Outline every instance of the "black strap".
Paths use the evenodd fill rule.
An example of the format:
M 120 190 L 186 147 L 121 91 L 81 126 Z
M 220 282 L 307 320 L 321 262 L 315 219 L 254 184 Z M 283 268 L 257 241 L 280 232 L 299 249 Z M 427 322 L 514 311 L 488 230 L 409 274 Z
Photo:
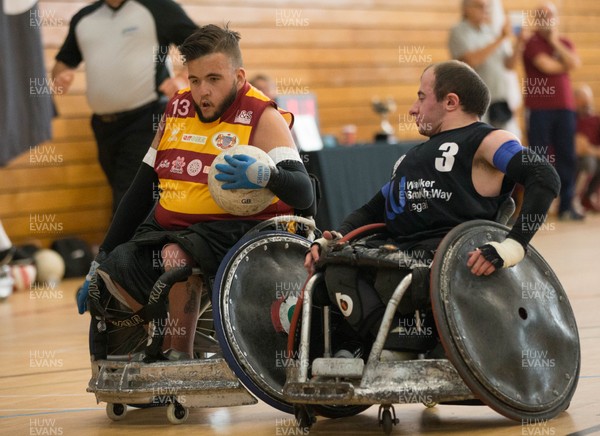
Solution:
M 524 186 L 524 196 L 520 212 L 515 223 L 507 236 L 521 243 L 525 249 L 536 232 L 544 222 L 549 208 L 553 200 L 558 194 L 560 190 L 560 179 L 555 169 L 544 159 L 529 149 L 524 149 L 511 158 L 507 166 L 506 177 Z

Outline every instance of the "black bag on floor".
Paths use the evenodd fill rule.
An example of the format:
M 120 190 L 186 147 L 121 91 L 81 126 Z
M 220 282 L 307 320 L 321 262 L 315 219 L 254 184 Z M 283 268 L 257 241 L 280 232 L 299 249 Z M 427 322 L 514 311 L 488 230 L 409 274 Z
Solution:
M 85 276 L 89 272 L 90 265 L 94 258 L 90 247 L 86 242 L 81 239 L 73 237 L 56 240 L 52 243 L 51 248 L 60 254 L 65 263 L 65 271 L 64 278 Z

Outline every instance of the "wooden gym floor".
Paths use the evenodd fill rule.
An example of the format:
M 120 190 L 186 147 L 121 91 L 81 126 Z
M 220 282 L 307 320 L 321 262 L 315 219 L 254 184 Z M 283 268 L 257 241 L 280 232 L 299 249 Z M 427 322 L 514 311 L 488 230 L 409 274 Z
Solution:
M 168 423 L 163 408 L 140 410 L 131 408 L 123 421 L 113 422 L 105 415 L 105 403 L 96 404 L 94 396 L 84 391 L 91 374 L 87 346 L 89 317 L 77 315 L 74 294 L 82 280 L 67 280 L 52 292 L 38 293 L 23 292 L 14 294 L 0 305 L 0 435 L 24 435 L 184 435 L 301 435 L 305 433 L 295 427 L 293 418 L 264 404 L 228 408 L 192 409 L 187 423 L 177 426 Z M 577 318 L 582 348 L 582 369 L 578 387 L 569 410 L 553 420 L 526 425 L 508 420 L 485 406 L 438 406 L 429 410 L 421 405 L 395 405 L 400 424 L 392 431 L 394 435 L 437 434 L 476 435 L 585 435 L 600 434 L 600 242 L 600 216 L 592 216 L 584 223 L 565 223 L 549 220 L 545 229 L 536 236 L 533 243 L 553 268 L 566 289 Z M 311 434 L 320 435 L 330 434 L 343 435 L 384 434 L 377 424 L 377 406 L 357 416 L 340 420 L 321 419 L 312 427 Z

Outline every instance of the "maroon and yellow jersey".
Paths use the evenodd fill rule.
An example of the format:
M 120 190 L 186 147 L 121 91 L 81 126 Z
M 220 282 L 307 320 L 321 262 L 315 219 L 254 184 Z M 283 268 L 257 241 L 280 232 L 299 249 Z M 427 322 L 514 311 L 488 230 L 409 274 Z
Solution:
M 236 145 L 252 145 L 254 132 L 260 118 L 265 109 L 270 106 L 277 108 L 276 104 L 255 88 L 246 82 L 238 93 L 234 102 L 221 118 L 211 123 L 203 123 L 198 119 L 190 90 L 186 89 L 180 91 L 169 103 L 165 112 L 164 129 L 157 151 L 154 167 L 159 179 L 160 187 L 160 198 L 155 211 L 155 217 L 160 225 L 166 228 L 183 228 L 198 222 L 207 221 L 240 219 L 240 217 L 228 214 L 215 203 L 208 189 L 208 174 L 214 158 L 223 151 Z M 292 213 L 293 209 L 276 197 L 272 204 L 258 214 L 244 217 L 243 219 L 265 220 L 279 215 Z M 293 118 L 291 113 L 280 110 L 291 129 Z

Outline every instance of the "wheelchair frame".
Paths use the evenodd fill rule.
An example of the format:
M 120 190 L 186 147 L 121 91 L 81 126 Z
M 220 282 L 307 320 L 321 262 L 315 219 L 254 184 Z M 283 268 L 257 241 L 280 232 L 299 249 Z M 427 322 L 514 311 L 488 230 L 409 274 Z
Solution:
M 390 433 L 393 425 L 398 423 L 393 406 L 394 403 L 422 403 L 427 407 L 433 407 L 436 403 L 469 400 L 476 398 L 465 384 L 452 364 L 447 359 L 424 359 L 422 355 L 418 360 L 383 361 L 381 357 L 385 340 L 391 326 L 396 309 L 412 280 L 412 274 L 407 275 L 397 286 L 386 308 L 381 325 L 366 364 L 359 358 L 351 359 L 324 357 L 309 362 L 309 352 L 310 324 L 312 313 L 312 294 L 317 285 L 323 281 L 323 273 L 317 273 L 311 277 L 305 289 L 302 310 L 301 338 L 298 362 L 288 368 L 288 378 L 283 392 L 290 402 L 297 404 L 295 413 L 300 427 L 308 430 L 315 421 L 315 415 L 305 405 L 323 404 L 340 405 L 366 405 L 381 404 L 378 415 L 379 420 L 386 434 Z M 331 355 L 331 351 L 327 346 L 330 342 L 326 337 L 324 355 Z M 312 368 L 313 380 L 308 380 L 308 368 L 311 364 Z M 425 377 L 434 381 L 424 384 Z M 329 334 L 326 328 L 324 334 Z M 328 317 L 324 311 L 324 318 Z
M 471 375 L 465 377 L 449 359 L 430 359 L 421 354 L 407 360 L 405 356 L 398 356 L 394 359 L 383 359 L 383 346 L 391 328 L 394 315 L 402 298 L 412 281 L 412 274 L 407 274 L 396 287 L 386 307 L 382 322 L 365 365 L 361 358 L 332 358 L 328 327 L 328 306 L 323 309 L 324 339 L 323 357 L 309 358 L 314 291 L 324 279 L 323 272 L 318 272 L 308 280 L 304 291 L 302 307 L 302 321 L 298 356 L 293 365 L 288 366 L 287 379 L 283 391 L 288 401 L 294 404 L 298 424 L 306 434 L 316 420 L 313 408 L 317 405 L 368 405 L 379 404 L 378 420 L 386 434 L 390 434 L 394 426 L 398 423 L 393 404 L 422 403 L 427 407 L 432 407 L 439 403 L 462 404 L 484 404 L 480 399 L 495 410 L 509 418 L 521 421 L 528 417 L 536 416 L 547 419 L 566 409 L 575 389 L 580 366 L 580 357 L 576 362 L 574 372 L 561 372 L 560 376 L 565 380 L 562 393 L 554 390 L 552 394 L 561 400 L 555 405 L 543 406 L 547 409 L 516 409 L 499 405 L 498 400 L 491 400 L 487 391 L 476 386 Z M 565 293 L 559 295 L 559 302 L 570 310 Z M 572 319 L 575 332 L 573 347 L 580 350 L 574 320 Z M 448 237 L 457 241 L 457 232 L 463 228 L 459 225 Z M 363 235 L 358 228 L 348 239 Z M 550 270 L 545 270 L 543 276 L 556 278 Z M 486 221 L 475 221 L 465 224 L 480 225 Z M 373 226 L 365 226 L 366 233 L 372 233 Z M 455 340 L 457 332 L 446 333 Z M 450 337 L 443 337 L 444 349 Z M 451 246 L 446 238 L 440 245 Z M 447 293 L 436 302 L 445 301 Z M 438 268 L 439 275 L 444 270 L 442 266 Z M 482 231 L 489 239 L 491 234 Z M 308 373 L 311 367 L 311 379 Z
M 134 356 L 109 356 L 105 359 L 92 361 L 92 375 L 88 383 L 87 392 L 95 394 L 97 402 L 106 402 L 107 416 L 113 420 L 122 420 L 127 412 L 127 405 L 142 407 L 167 406 L 167 419 L 173 424 L 180 424 L 186 421 L 189 414 L 189 408 L 202 407 L 220 407 L 257 404 L 257 400 L 240 381 L 225 359 L 218 352 L 209 357 L 184 361 L 161 361 L 149 363 L 129 360 Z M 314 239 L 316 229 L 314 220 L 294 215 L 284 215 L 261 222 L 247 232 L 244 238 L 273 226 L 277 229 L 287 227 L 286 223 L 295 222 L 306 230 L 306 237 L 310 240 Z M 193 268 L 193 274 L 200 274 L 200 268 Z M 201 307 L 201 313 L 209 309 L 206 304 Z M 216 349 L 208 349 L 208 354 Z

